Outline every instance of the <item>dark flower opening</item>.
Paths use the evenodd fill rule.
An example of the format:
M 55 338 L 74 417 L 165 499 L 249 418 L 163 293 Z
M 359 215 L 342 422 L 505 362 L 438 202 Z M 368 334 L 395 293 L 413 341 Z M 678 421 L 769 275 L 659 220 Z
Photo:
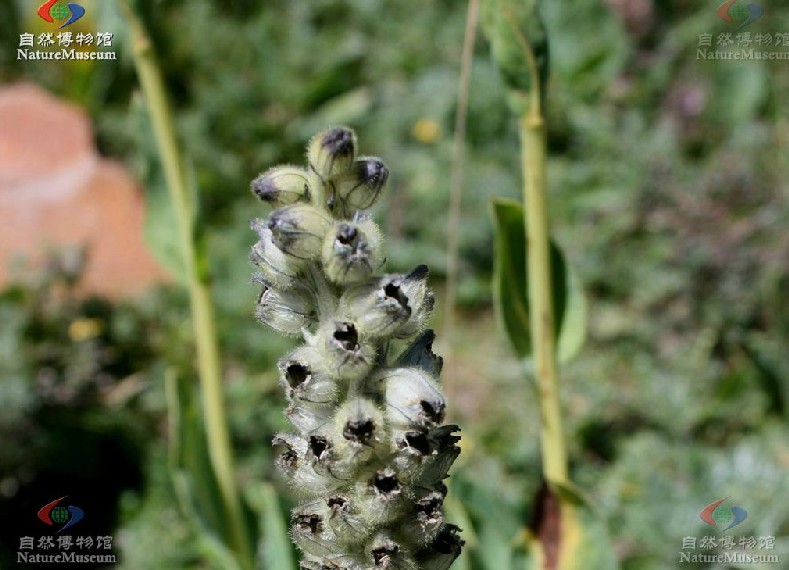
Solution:
M 309 367 L 298 363 L 292 363 L 287 366 L 285 376 L 288 383 L 291 388 L 295 389 L 306 382 L 310 378 L 311 374 Z
M 336 496 L 334 497 L 330 497 L 327 501 L 327 505 L 331 508 L 338 511 L 344 509 L 348 502 L 347 498 L 340 496 Z
M 378 473 L 373 480 L 372 484 L 375 489 L 382 494 L 388 494 L 396 492 L 400 489 L 400 484 L 397 478 L 394 474 L 391 474 L 385 473 Z
M 350 421 L 346 422 L 343 432 L 344 438 L 350 441 L 353 441 L 364 444 L 368 443 L 374 433 L 375 427 L 374 422 L 370 419 L 362 421 Z
M 321 516 L 316 514 L 306 514 L 298 516 L 296 523 L 299 528 L 303 530 L 309 530 L 314 535 L 318 535 L 322 531 L 323 525 L 323 520 Z
M 416 510 L 418 514 L 422 514 L 428 519 L 433 517 L 437 513 L 439 513 L 443 503 L 443 497 L 438 494 L 431 494 L 430 496 L 419 500 L 416 504 Z
M 394 282 L 390 282 L 384 286 L 383 290 L 386 298 L 393 299 L 400 305 L 410 313 L 410 309 L 407 296 L 403 292 L 400 286 Z
M 314 436 L 310 436 L 309 442 L 309 446 L 310 450 L 314 456 L 318 459 L 322 459 L 325 453 L 326 455 L 331 446 L 331 445 L 326 437 L 312 435 Z
M 355 351 L 358 347 L 358 333 L 353 323 L 343 322 L 338 325 L 333 335 L 334 339 L 339 343 L 342 348 L 348 351 Z
M 395 556 L 399 551 L 399 547 L 395 544 L 389 544 L 372 550 L 372 555 L 375 565 L 384 567 L 390 562 L 391 558 Z
M 336 241 L 342 245 L 350 247 L 355 249 L 357 247 L 359 240 L 359 233 L 356 227 L 349 224 L 341 224 L 336 235 Z
M 431 549 L 436 552 L 447 555 L 457 553 L 459 550 L 465 543 L 459 538 L 458 533 L 460 529 L 455 525 L 447 524 L 441 531 L 431 546 Z
M 422 432 L 413 431 L 405 433 L 405 444 L 409 447 L 416 450 L 423 455 L 427 455 L 431 453 L 430 443 L 426 433 Z

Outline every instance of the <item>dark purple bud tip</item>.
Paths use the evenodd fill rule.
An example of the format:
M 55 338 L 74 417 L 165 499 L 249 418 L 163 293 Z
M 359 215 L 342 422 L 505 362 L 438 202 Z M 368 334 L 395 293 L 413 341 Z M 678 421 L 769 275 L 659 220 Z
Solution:
M 285 377 L 291 388 L 295 389 L 307 381 L 310 377 L 311 372 L 309 368 L 305 365 L 294 362 L 288 365 L 285 371 Z
M 336 242 L 354 249 L 357 247 L 359 240 L 359 232 L 357 228 L 349 224 L 341 224 L 336 235 Z
M 353 154 L 354 150 L 354 136 L 352 131 L 346 128 L 338 127 L 330 130 L 326 132 L 321 142 L 321 146 L 334 156 L 347 156 Z
M 387 168 L 381 160 L 377 158 L 370 158 L 357 161 L 355 166 L 357 179 L 374 189 L 380 189 L 386 182 L 390 173 Z
M 274 203 L 277 201 L 280 191 L 271 176 L 264 174 L 253 180 L 251 184 L 251 191 L 262 201 L 268 203 Z
M 426 279 L 429 274 L 429 269 L 427 265 L 421 264 L 410 273 L 406 277 L 406 279 L 413 280 L 419 280 Z

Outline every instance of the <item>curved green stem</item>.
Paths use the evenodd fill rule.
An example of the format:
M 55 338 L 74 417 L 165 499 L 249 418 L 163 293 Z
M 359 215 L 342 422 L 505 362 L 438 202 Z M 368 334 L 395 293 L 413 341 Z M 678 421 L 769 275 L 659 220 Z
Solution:
M 195 206 L 190 195 L 161 74 L 156 63 L 153 47 L 140 21 L 126 5 L 122 4 L 131 36 L 133 57 L 139 80 L 150 116 L 156 142 L 161 159 L 169 195 L 172 202 L 189 291 L 207 442 L 211 464 L 219 487 L 233 548 L 243 568 L 253 568 L 253 555 L 244 520 L 235 474 L 234 463 L 226 415 L 220 360 L 209 276 L 205 268 L 205 252 L 201 249 L 195 225 Z

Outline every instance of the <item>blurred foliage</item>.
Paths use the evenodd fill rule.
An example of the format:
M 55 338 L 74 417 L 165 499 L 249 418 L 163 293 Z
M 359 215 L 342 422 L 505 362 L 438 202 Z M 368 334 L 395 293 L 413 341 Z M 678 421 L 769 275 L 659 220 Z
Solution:
M 573 479 L 592 494 L 608 522 L 623 569 L 674 569 L 683 536 L 710 534 L 697 517 L 700 507 L 729 494 L 751 514 L 736 534 L 778 536 L 777 552 L 789 557 L 789 521 L 788 490 L 789 320 L 789 204 L 788 113 L 789 67 L 785 61 L 704 62 L 694 59 L 699 34 L 729 31 L 708 2 L 681 0 L 584 1 L 543 3 L 551 50 L 551 81 L 548 90 L 550 208 L 556 238 L 587 289 L 590 329 L 584 350 L 563 371 Z M 274 480 L 267 443 L 284 422 L 271 364 L 283 343 L 250 319 L 256 291 L 248 285 L 250 179 L 271 164 L 300 160 L 307 136 L 328 124 L 345 123 L 355 128 L 371 153 L 390 157 L 391 185 L 377 213 L 389 239 L 389 268 L 397 271 L 425 261 L 440 279 L 444 268 L 445 228 L 453 117 L 466 5 L 446 0 L 417 3 L 398 0 L 234 0 L 138 0 L 152 31 L 206 212 L 233 433 L 240 460 L 239 477 L 260 505 L 272 495 L 254 484 Z M 16 503 L 37 478 L 52 489 L 61 473 L 44 477 L 85 436 L 84 452 L 117 446 L 130 467 L 104 476 L 114 487 L 101 510 L 118 521 L 122 568 L 203 567 L 188 526 L 175 515 L 175 498 L 164 470 L 164 361 L 191 364 L 186 298 L 171 289 L 120 305 L 51 295 L 49 285 L 9 289 L 0 299 L 0 373 L 2 380 L 1 516 L 41 505 Z M 517 365 L 493 333 L 489 318 L 493 236 L 489 198 L 517 196 L 520 176 L 516 126 L 507 110 L 505 90 L 483 42 L 478 42 L 471 82 L 461 243 L 461 299 L 466 307 L 457 342 L 454 392 L 464 429 L 464 454 L 453 485 L 470 550 L 457 566 L 497 570 L 522 562 L 511 541 L 530 509 L 521 498 L 536 496 L 538 480 L 537 407 Z M 101 152 L 126 159 L 150 188 L 158 184 L 145 159 L 153 151 L 129 106 L 136 83 L 114 1 L 94 3 L 96 29 L 113 31 L 120 61 L 67 65 L 13 60 L 19 32 L 37 28 L 28 2 L 9 2 L 0 27 L 0 81 L 32 80 L 85 107 L 95 122 Z M 776 4 L 751 31 L 789 32 L 789 13 Z M 81 319 L 102 321 L 98 337 L 75 341 L 68 328 Z M 104 462 L 97 459 L 70 473 L 76 478 L 98 477 Z M 121 385 L 132 391 L 119 407 L 107 399 Z

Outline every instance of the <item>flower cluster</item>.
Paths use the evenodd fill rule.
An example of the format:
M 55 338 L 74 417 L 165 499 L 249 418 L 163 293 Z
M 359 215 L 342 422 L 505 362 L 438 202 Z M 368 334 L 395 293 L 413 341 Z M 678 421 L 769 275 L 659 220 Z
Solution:
M 379 158 L 358 156 L 356 135 L 347 128 L 333 128 L 314 137 L 307 148 L 308 167 L 280 166 L 259 175 L 250 186 L 259 199 L 276 207 L 265 220 L 253 220 L 252 227 L 259 237 L 250 257 L 259 270 L 254 279 L 263 286 L 255 311 L 259 320 L 282 334 L 301 336 L 305 342 L 278 362 L 279 375 L 289 403 L 286 414 L 297 433 L 280 434 L 273 441 L 277 463 L 303 501 L 292 513 L 292 537 L 303 553 L 301 570 L 447 570 L 463 546 L 456 526 L 445 522 L 442 506 L 447 490 L 443 482 L 460 451 L 457 425 L 442 425 L 446 403 L 438 379 L 443 360 L 432 352 L 433 332 L 424 328 L 435 299 L 427 284 L 428 268 L 423 265 L 406 274 L 379 274 L 384 262 L 382 234 L 373 220 L 362 212 L 376 203 L 388 179 L 388 170 Z

